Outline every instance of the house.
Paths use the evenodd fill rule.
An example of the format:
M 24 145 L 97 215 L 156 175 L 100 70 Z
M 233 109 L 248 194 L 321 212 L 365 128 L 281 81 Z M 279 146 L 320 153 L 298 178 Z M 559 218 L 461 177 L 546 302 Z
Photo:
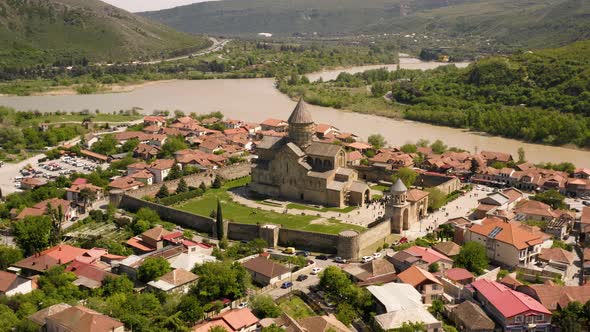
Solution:
M 354 142 L 347 145 L 346 146 L 350 149 L 358 151 L 362 153 L 363 153 L 373 148 L 370 144 L 362 142 Z
M 396 271 L 403 271 L 412 266 L 417 266 L 427 270 L 429 265 L 437 263 L 440 270 L 445 270 L 451 268 L 453 264 L 453 260 L 437 251 L 433 249 L 416 246 L 411 247 L 401 251 L 390 257 L 386 257 L 395 267 Z
M 459 331 L 470 332 L 494 332 L 495 328 L 495 324 L 479 306 L 471 301 L 465 301 L 450 310 L 449 317 Z
M 389 283 L 379 286 L 374 285 L 366 287 L 375 300 L 375 311 L 376 315 L 374 317 L 376 324 L 384 331 L 400 328 L 404 323 L 415 322 L 424 324 L 428 332 L 442 331 L 442 323 L 435 318 L 424 306 L 422 302 L 422 296 L 412 285 L 397 283 Z
M 135 158 L 139 158 L 144 160 L 148 160 L 157 157 L 158 154 L 161 150 L 161 148 L 157 146 L 141 143 L 133 150 L 133 155 Z
M 149 145 L 161 148 L 165 143 L 167 139 L 168 135 L 164 134 L 150 134 L 146 136 Z
M 80 305 L 78 305 L 69 307 L 45 317 L 43 326 L 43 331 L 52 332 L 68 332 L 72 331 L 81 332 L 124 332 L 124 324 L 121 322 L 108 316 L 95 311 Z
M 290 269 L 263 256 L 259 256 L 242 263 L 242 264 L 252 276 L 252 280 L 262 285 L 271 285 L 287 279 L 292 275 Z
M 26 177 L 20 180 L 20 188 L 26 190 L 31 190 L 47 184 L 47 182 L 45 179 L 32 177 Z
M 114 136 L 117 141 L 121 144 L 125 144 L 127 141 L 132 140 L 137 140 L 141 143 L 147 143 L 148 141 L 149 134 L 139 131 L 126 131 L 122 132 L 117 132 Z
M 4 295 L 8 297 L 19 294 L 26 294 L 30 292 L 34 289 L 32 280 L 18 275 L 10 272 L 0 271 L 0 296 Z
M 187 248 L 187 251 L 168 259 L 169 263 L 172 268 L 190 270 L 197 265 L 201 265 L 207 262 L 215 262 L 216 258 L 213 256 L 211 256 L 212 250 L 212 246 L 202 243 L 196 243 L 189 240 L 183 239 L 182 241 L 182 245 Z
M 47 215 L 48 211 L 48 207 L 53 210 L 57 210 L 61 209 L 63 215 L 64 221 L 69 221 L 77 215 L 76 210 L 71 208 L 71 202 L 67 200 L 56 198 L 52 198 L 40 202 L 36 204 L 32 207 L 23 209 L 16 218 L 17 220 L 21 220 L 27 217 L 32 216 L 38 216 Z
M 364 158 L 362 154 L 358 151 L 355 150 L 347 153 L 347 157 L 348 165 L 351 166 L 357 166 L 361 164 L 361 160 L 365 159 Z
M 463 268 L 453 268 L 442 272 L 442 276 L 456 284 L 466 285 L 471 283 L 475 280 L 475 276 L 470 272 L 467 270 Z
M 262 122 L 260 125 L 262 131 L 267 131 L 284 132 L 287 130 L 288 124 L 286 121 L 272 118 L 269 118 Z
M 506 153 L 487 151 L 481 151 L 480 155 L 486 162 L 488 166 L 490 166 L 496 162 L 505 163 L 507 163 L 514 160 L 510 154 Z
M 514 188 L 509 188 L 501 192 L 497 192 L 489 194 L 485 197 L 479 200 L 478 201 L 479 205 L 476 209 L 473 214 L 474 218 L 478 219 L 482 219 L 489 215 L 493 215 L 497 210 L 507 211 L 513 209 L 518 202 L 521 201 L 524 196 L 522 192 Z
M 474 224 L 466 230 L 465 237 L 465 241 L 474 241 L 480 243 L 486 248 L 487 256 L 494 261 L 509 267 L 513 267 L 520 264 L 524 265 L 536 262 L 542 246 L 550 246 L 551 243 L 550 236 L 542 232 L 536 227 L 529 226 L 516 222 L 505 222 L 504 220 L 494 217 L 488 217 L 479 224 Z
M 40 310 L 28 316 L 27 319 L 40 327 L 44 327 L 46 318 L 50 316 L 65 310 L 72 307 L 68 304 L 64 303 L 58 303 L 60 304 L 55 304 L 48 307 Z
M 590 244 L 590 207 L 583 207 L 580 219 L 579 226 L 580 238 L 580 242 L 583 243 Z
M 433 300 L 442 298 L 444 291 L 442 283 L 431 273 L 416 266 L 412 266 L 399 274 L 397 280 L 399 282 L 411 285 L 422 294 L 424 304 L 431 304 Z
M 490 316 L 493 319 L 501 326 L 504 331 L 530 331 L 529 329 L 534 327 L 534 331 L 552 331 L 551 324 L 551 312 L 539 302 L 528 295 L 513 290 L 497 282 L 484 279 L 479 279 L 471 284 L 474 293 L 473 296 Z
M 87 133 L 89 134 L 84 135 L 84 141 L 83 146 L 88 149 L 90 149 L 94 144 L 100 140 L 100 136 L 96 135 L 92 133 Z
M 164 247 L 164 237 L 172 233 L 161 226 L 157 226 L 144 232 L 138 237 L 134 237 L 125 242 L 134 249 L 142 253 L 148 252 L 161 249 Z
M 351 330 L 336 318 L 332 313 L 328 315 L 307 317 L 300 320 L 299 321 L 300 326 L 307 332 L 350 332 Z
M 158 159 L 148 166 L 148 170 L 154 174 L 154 183 L 159 183 L 163 182 L 168 175 L 175 163 L 175 160 L 171 159 Z
M 224 312 L 212 318 L 211 320 L 197 324 L 190 330 L 193 332 L 209 332 L 214 327 L 219 326 L 223 328 L 228 332 L 252 332 L 256 330 L 258 326 L 259 319 L 253 315 L 250 309 L 246 308 L 239 309 L 235 309 Z
M 366 286 L 374 284 L 381 284 L 395 281 L 397 277 L 396 271 L 392 263 L 385 259 L 376 259 L 360 265 L 348 265 L 342 269 L 351 276 L 352 280 L 356 282 L 360 286 Z
M 139 182 L 143 183 L 143 185 L 152 185 L 154 182 L 154 174 L 149 171 L 145 169 L 143 170 L 137 171 L 133 173 L 131 173 L 127 176 Z
M 107 271 L 99 265 L 83 262 L 76 259 L 71 264 L 67 266 L 66 271 L 74 273 L 78 278 L 72 283 L 75 285 L 82 288 L 89 289 L 96 289 L 102 287 L 104 279 L 108 276 L 114 278 L 119 276 Z
M 517 220 L 527 220 L 549 221 L 553 220 L 555 217 L 550 206 L 544 203 L 538 201 L 530 200 L 526 200 L 517 205 L 514 211 L 517 217 Z
M 134 190 L 135 190 L 145 185 L 145 184 L 133 178 L 128 176 L 123 176 L 125 177 L 121 177 L 117 178 L 109 183 L 109 188 L 112 189 L 117 189 L 125 191 Z
M 575 301 L 584 304 L 590 301 L 590 285 L 580 286 L 570 286 L 558 285 L 549 280 L 542 284 L 538 284 L 522 285 L 517 288 L 518 291 L 526 294 L 539 301 L 546 308 L 553 312 L 561 308 L 565 308 L 570 303 Z
M 77 257 L 84 254 L 87 250 L 75 247 L 65 244 L 61 244 L 45 250 L 40 253 L 33 255 L 13 264 L 13 266 L 21 269 L 23 275 L 34 275 L 42 273 L 55 266 L 68 264 L 74 260 Z
M 166 120 L 164 116 L 145 116 L 143 120 L 144 126 L 156 126 L 161 127 L 165 125 L 166 125 Z
M 168 293 L 175 293 L 186 294 L 189 290 L 192 285 L 197 284 L 198 276 L 189 271 L 179 268 L 177 268 L 167 273 L 155 280 L 148 282 L 149 288 L 156 290 L 162 291 Z
M 544 270 L 555 272 L 562 274 L 563 278 L 572 275 L 573 270 L 575 270 L 574 263 L 576 256 L 573 252 L 568 251 L 561 248 L 542 248 L 538 260 Z
M 584 277 L 583 284 L 588 285 L 590 282 L 590 248 L 585 248 L 582 254 L 582 273 Z
M 93 203 L 103 198 L 103 189 L 90 183 L 84 183 L 80 184 L 71 184 L 70 188 L 66 189 L 66 199 L 76 205 L 88 205 L 92 208 Z M 90 199 L 88 196 L 83 193 L 88 192 L 94 195 L 94 199 Z
M 327 136 L 332 136 L 332 137 L 339 133 L 340 131 L 339 129 L 333 126 L 326 124 L 317 124 L 314 129 L 314 133 L 317 138 L 322 139 L 329 137 Z
M 450 258 L 451 258 L 458 255 L 461 249 L 461 246 L 454 242 L 450 241 L 446 241 L 444 242 L 439 242 L 432 246 L 432 249 Z

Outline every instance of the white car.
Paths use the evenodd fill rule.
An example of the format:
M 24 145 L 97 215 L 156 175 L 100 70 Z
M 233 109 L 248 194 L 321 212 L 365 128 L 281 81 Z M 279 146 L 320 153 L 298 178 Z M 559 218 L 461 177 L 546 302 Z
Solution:
M 313 268 L 311 272 L 312 275 L 317 275 L 321 270 L 321 268 L 315 267 L 317 268 Z
M 376 259 L 381 257 L 381 253 L 377 252 L 375 254 L 374 252 L 372 256 Z
M 372 256 L 366 256 L 362 257 L 361 261 L 362 263 L 366 263 L 371 261 L 375 258 Z

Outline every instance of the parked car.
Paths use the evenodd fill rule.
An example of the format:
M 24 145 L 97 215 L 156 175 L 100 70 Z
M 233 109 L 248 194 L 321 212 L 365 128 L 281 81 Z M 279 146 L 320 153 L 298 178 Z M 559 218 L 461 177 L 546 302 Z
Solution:
M 316 257 L 317 259 L 322 260 L 326 260 L 329 258 L 325 255 L 320 255 Z
M 308 275 L 304 274 L 302 274 L 298 276 L 296 280 L 299 281 L 303 281 L 308 279 Z
M 288 254 L 295 254 L 295 248 L 293 247 L 288 247 L 284 249 L 283 252 L 283 253 Z
M 306 257 L 310 256 L 310 252 L 308 251 L 300 251 L 299 253 L 298 251 L 296 255 Z
M 590 206 L 590 201 L 583 201 L 582 204 L 586 206 Z
M 371 261 L 375 258 L 372 256 L 366 256 L 362 257 L 361 261 L 362 263 L 366 263 Z
M 347 262 L 347 260 L 342 258 L 343 257 L 338 257 L 340 256 L 334 258 L 334 262 L 341 264 L 346 264 Z
M 311 273 L 312 275 L 316 275 L 321 272 L 322 269 L 318 267 L 316 267 L 312 269 Z
M 283 282 L 281 286 L 282 289 L 287 289 L 293 286 L 293 283 L 289 281 L 285 282 Z
M 376 259 L 376 258 L 380 258 L 382 256 L 381 253 L 377 252 L 375 254 L 374 252 L 372 256 Z
M 238 308 L 244 308 L 248 307 L 249 303 L 247 302 L 243 302 L 239 304 L 238 303 Z

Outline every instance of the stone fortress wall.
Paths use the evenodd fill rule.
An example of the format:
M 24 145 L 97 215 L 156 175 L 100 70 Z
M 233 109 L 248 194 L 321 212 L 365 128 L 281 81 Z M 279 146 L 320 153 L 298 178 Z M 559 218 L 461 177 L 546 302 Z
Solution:
M 272 248 L 278 245 L 285 246 L 291 246 L 301 250 L 334 254 L 347 259 L 357 259 L 366 251 L 388 238 L 392 232 L 391 222 L 387 219 L 379 222 L 374 222 L 369 229 L 361 233 L 352 230 L 344 231 L 337 235 L 297 230 L 285 228 L 279 225 L 265 224 L 242 224 L 228 221 L 226 234 L 230 240 L 247 241 L 262 237 Z M 216 236 L 216 221 L 208 216 L 203 216 L 147 201 L 141 198 L 147 195 L 154 195 L 159 189 L 162 184 L 160 183 L 129 192 L 112 190 L 110 194 L 111 203 L 121 208 L 134 212 L 143 207 L 151 208 L 159 214 L 162 219 L 204 233 Z M 213 181 L 216 175 L 226 180 L 241 178 L 250 174 L 250 164 L 243 163 L 184 177 L 188 185 L 198 187 L 202 182 L 209 186 Z M 175 191 L 180 179 L 165 182 L 170 191 Z

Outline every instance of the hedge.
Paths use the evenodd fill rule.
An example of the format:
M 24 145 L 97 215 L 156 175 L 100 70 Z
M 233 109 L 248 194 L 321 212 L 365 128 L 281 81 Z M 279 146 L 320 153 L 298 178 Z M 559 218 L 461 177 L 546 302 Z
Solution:
M 187 200 L 201 196 L 202 196 L 203 193 L 201 189 L 196 189 L 194 190 L 162 198 L 159 201 L 160 204 L 167 206 L 173 205 L 181 202 Z

